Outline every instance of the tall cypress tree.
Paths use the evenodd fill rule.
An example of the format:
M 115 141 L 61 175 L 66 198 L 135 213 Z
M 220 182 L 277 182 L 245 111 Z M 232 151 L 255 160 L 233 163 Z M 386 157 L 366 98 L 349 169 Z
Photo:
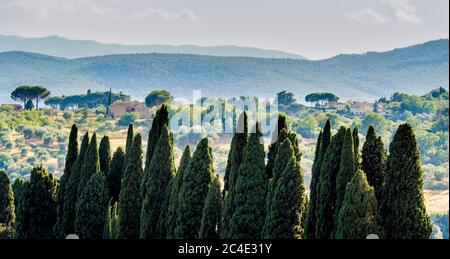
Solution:
M 31 172 L 29 188 L 26 199 L 28 199 L 29 223 L 29 239 L 53 239 L 53 228 L 56 221 L 56 198 L 58 186 L 58 182 L 56 178 L 54 178 L 52 174 L 47 173 L 42 167 L 35 167 Z
M 58 191 L 57 200 L 57 221 L 54 228 L 54 233 L 55 237 L 61 239 L 65 237 L 65 234 L 63 230 L 64 202 L 64 198 L 71 174 L 72 168 L 78 155 L 78 129 L 76 125 L 73 125 L 70 132 L 69 139 L 68 150 L 65 161 L 65 165 L 64 172 L 60 179 L 60 186 Z
M 209 185 L 213 176 L 213 159 L 211 149 L 208 145 L 208 139 L 206 138 L 200 141 L 185 173 L 183 182 L 180 189 L 178 205 L 179 205 L 175 231 L 175 238 L 180 239 L 193 239 L 199 237 L 199 231 L 201 224 L 202 215 L 206 197 L 209 189 Z
M 280 134 L 283 129 L 288 130 L 287 126 L 286 117 L 285 115 L 280 114 L 278 118 L 277 125 L 275 129 L 275 131 L 272 137 L 272 143 L 269 147 L 267 158 L 268 158 L 266 170 L 267 178 L 268 179 L 272 178 L 272 172 L 274 165 L 275 160 L 277 151 L 279 146 L 284 139 L 282 140 L 279 138 Z
M 220 179 L 218 175 L 212 180 L 210 185 L 208 194 L 206 198 L 204 207 L 202 217 L 199 235 L 199 239 L 219 239 L 219 235 L 221 219 L 222 201 L 221 192 Z
M 175 178 L 173 177 L 169 182 L 166 188 L 165 192 L 165 196 L 163 202 L 161 206 L 161 210 L 156 228 L 156 239 L 165 239 L 167 235 L 168 228 L 167 227 L 167 218 L 170 200 L 171 200 L 172 189 L 173 189 Z
M 316 210 L 317 214 L 316 229 L 316 239 L 326 239 L 334 237 L 333 231 L 335 230 L 334 221 L 333 219 L 335 210 L 336 200 L 336 177 L 339 171 L 342 151 L 343 141 L 345 135 L 346 129 L 341 127 L 337 134 L 333 136 L 332 140 L 326 152 L 321 166 L 318 199 L 317 198 L 318 204 Z
M 150 166 L 154 152 L 164 127 L 169 125 L 168 113 L 168 109 L 167 105 L 162 105 L 162 107 L 158 110 L 152 123 L 152 126 L 150 130 L 147 144 L 147 148 L 145 164 L 143 179 L 141 185 L 141 196 L 143 200 L 146 196 L 147 192 L 147 188 L 149 185 L 148 181 L 150 172 Z
M 74 225 L 75 233 L 82 239 L 100 239 L 103 237 L 103 233 L 105 226 L 105 216 L 108 205 L 108 192 L 106 178 L 104 172 L 96 172 L 90 178 L 82 192 L 78 201 L 77 202 L 76 217 Z
M 239 170 L 239 177 L 236 182 L 235 211 L 230 221 L 230 229 L 229 238 L 236 239 L 257 239 L 262 237 L 262 233 L 266 211 L 267 179 L 266 175 L 264 147 L 260 140 L 261 134 L 259 130 L 259 126 L 257 123 L 255 133 L 250 134 L 248 143 L 244 151 L 244 158 Z
M 353 130 L 352 134 L 354 146 L 355 160 L 355 166 L 356 170 L 359 169 L 361 169 L 361 157 L 359 151 L 360 153 L 359 147 L 360 149 L 360 144 L 359 131 L 357 127 L 356 126 Z
M 329 121 L 327 121 L 323 130 L 319 136 L 318 141 L 316 145 L 316 149 L 315 158 L 312 169 L 312 177 L 310 185 L 310 195 L 308 211 L 308 215 L 306 220 L 305 231 L 305 239 L 314 239 L 315 237 L 317 216 L 318 198 L 319 192 L 320 172 L 324 156 L 329 145 L 331 141 L 331 125 Z
M 130 154 L 131 154 L 131 149 L 133 144 L 134 134 L 134 128 L 133 124 L 130 124 L 128 128 L 126 140 L 125 152 L 125 156 L 123 168 L 125 169 L 127 165 L 128 164 L 126 164 Z
M 416 140 L 413 130 L 409 124 L 402 124 L 398 129 L 390 145 L 389 154 L 386 163 L 386 178 L 381 203 L 381 210 L 383 219 L 383 223 L 386 233 L 388 239 L 428 239 L 432 231 L 432 226 L 430 218 L 426 212 L 426 208 L 424 203 L 422 171 L 420 157 Z
M 80 196 L 84 189 L 84 188 L 92 175 L 99 171 L 99 157 L 98 153 L 97 144 L 96 133 L 94 133 L 89 144 L 81 169 L 81 176 L 79 185 L 78 190 L 78 196 Z
M 147 184 L 146 190 L 147 191 L 142 203 L 140 237 L 142 239 L 153 239 L 157 238 L 157 225 L 160 218 L 161 210 L 166 194 L 168 184 L 175 174 L 175 166 L 173 154 L 173 143 L 172 136 L 167 126 L 164 126 L 158 142 L 156 146 L 152 160 L 149 166 L 147 175 L 148 179 L 144 180 Z
M 378 236 L 382 236 L 381 229 L 378 224 L 377 203 L 373 187 L 370 187 L 363 171 L 359 170 L 353 177 L 347 187 L 341 210 L 339 211 L 337 223 L 336 239 L 365 239 L 370 234 L 377 234 Z
M 273 196 L 268 209 L 264 227 L 263 236 L 266 239 L 299 239 L 303 237 L 302 217 L 305 209 L 306 201 L 305 189 L 303 183 L 303 176 L 300 164 L 295 155 L 291 155 L 289 162 L 282 174 L 281 174 L 274 191 Z
M 24 180 L 20 178 L 15 180 L 13 187 L 14 198 L 15 212 L 15 217 L 14 235 L 14 239 L 29 239 L 29 198 L 28 200 L 29 194 L 29 181 Z
M 76 207 L 76 203 L 78 198 L 78 189 L 81 178 L 81 168 L 83 164 L 89 144 L 89 136 L 87 131 L 82 140 L 79 154 L 76 159 L 72 167 L 71 174 L 67 185 L 65 191 L 64 195 L 63 214 L 62 220 L 63 222 L 59 237 L 68 235 L 69 234 L 73 234 L 74 231 L 73 226 L 75 218 Z
M 224 190 L 223 219 L 221 225 L 221 236 L 226 237 L 229 230 L 229 222 L 234 211 L 234 204 L 233 200 L 236 181 L 238 177 L 239 168 L 242 162 L 243 158 L 243 152 L 246 145 L 248 141 L 248 128 L 247 115 L 245 112 L 240 115 L 239 120 L 237 126 L 237 130 L 233 137 L 228 157 L 227 165 L 224 180 Z
M 128 162 L 122 180 L 119 198 L 119 225 L 120 233 L 119 235 L 120 239 L 139 239 L 140 221 L 140 214 L 142 202 L 140 194 L 140 184 L 143 172 L 142 165 L 142 142 L 141 135 L 137 134 L 134 138 Z
M 109 173 L 109 166 L 111 158 L 110 141 L 108 136 L 104 136 L 101 140 L 99 148 L 99 159 L 100 171 L 105 173 L 105 175 L 108 175 Z
M 385 173 L 385 162 L 387 158 L 387 152 L 382 141 L 381 137 L 377 137 L 374 127 L 370 126 L 367 133 L 365 142 L 363 146 L 362 153 L 362 168 L 366 174 L 368 182 L 370 186 L 374 187 L 376 196 L 378 201 L 381 201 L 382 185 L 384 181 Z
M 0 239 L 12 239 L 13 235 L 13 231 L 15 220 L 15 215 L 14 196 L 12 186 L 9 178 L 6 172 L 0 169 Z
M 354 151 L 354 146 L 352 132 L 350 129 L 347 129 L 344 138 L 342 149 L 340 165 L 339 171 L 336 178 L 336 198 L 335 217 L 335 221 L 336 221 L 344 199 L 346 191 L 347 184 L 351 181 L 356 171 L 356 157 Z
M 105 226 L 103 234 L 103 239 L 110 239 L 110 240 L 119 238 L 119 227 L 118 202 L 115 202 L 112 206 L 111 203 L 111 199 L 107 209 L 105 219 Z
M 124 170 L 123 166 L 124 166 L 125 155 L 122 149 L 122 148 L 119 147 L 114 153 L 109 166 L 109 171 L 107 175 L 107 179 L 110 198 L 111 198 L 113 203 L 117 202 L 119 200 L 119 196 L 121 187 L 121 182 L 123 175 Z
M 181 187 L 184 181 L 184 176 L 189 164 L 191 157 L 190 147 L 187 145 L 181 157 L 178 169 L 173 181 L 173 186 L 171 192 L 167 215 L 166 220 L 166 230 L 167 228 L 166 238 L 171 239 L 175 239 L 174 231 L 176 226 L 176 222 L 178 214 L 179 202 L 178 204 L 179 199 L 178 199 Z

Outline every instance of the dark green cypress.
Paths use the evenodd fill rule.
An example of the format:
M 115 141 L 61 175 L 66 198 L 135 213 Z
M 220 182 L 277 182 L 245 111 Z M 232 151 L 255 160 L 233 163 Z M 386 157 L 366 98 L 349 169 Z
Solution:
M 29 239 L 29 207 L 30 209 L 29 202 L 29 181 L 24 180 L 20 178 L 15 180 L 13 187 L 14 199 L 15 211 L 15 215 L 16 219 L 14 229 L 14 239 Z
M 173 143 L 172 136 L 167 126 L 164 126 L 154 152 L 151 162 L 148 169 L 146 195 L 142 201 L 140 239 L 153 239 L 157 238 L 157 226 L 160 216 L 163 203 L 166 196 L 166 192 L 168 184 L 175 174 L 175 166 L 173 154 Z
M 53 228 L 56 221 L 56 198 L 58 186 L 58 181 L 53 175 L 48 173 L 41 167 L 36 167 L 32 170 L 30 178 L 29 191 L 26 199 L 28 199 L 29 223 L 29 239 L 53 239 Z
M 63 216 L 62 218 L 63 222 L 60 234 L 60 237 L 65 236 L 74 232 L 73 226 L 75 218 L 76 207 L 76 203 L 78 198 L 78 189 L 81 178 L 81 168 L 83 164 L 89 144 L 89 136 L 87 131 L 82 140 L 79 154 L 76 159 L 72 167 L 71 173 L 64 195 Z
M 373 187 L 370 187 L 363 171 L 359 170 L 353 177 L 347 187 L 341 210 L 339 211 L 337 223 L 336 239 L 366 239 L 368 235 L 375 234 L 381 237 L 382 235 L 381 229 L 378 225 L 377 204 Z
M 284 171 L 290 160 L 294 155 L 294 150 L 291 142 L 289 138 L 285 138 L 281 144 L 279 145 L 276 157 L 274 163 L 272 178 L 269 180 L 268 189 L 267 199 L 267 203 L 266 207 L 270 209 L 270 202 L 272 201 L 273 195 L 277 186 L 279 179 Z M 281 133 L 281 135 L 287 134 L 285 129 Z
M 269 147 L 267 158 L 268 158 L 266 170 L 267 178 L 268 179 L 272 178 L 272 172 L 274 165 L 275 160 L 277 151 L 279 146 L 283 140 L 282 141 L 279 137 L 281 132 L 284 128 L 287 132 L 287 127 L 286 116 L 281 114 L 280 114 L 278 118 L 277 125 L 275 129 L 275 131 L 272 137 L 272 141 Z
M 341 127 L 337 134 L 333 136 L 332 140 L 325 154 L 322 164 L 320 174 L 320 178 L 317 202 L 318 200 L 318 205 L 316 209 L 317 214 L 316 229 L 316 239 L 326 239 L 333 238 L 335 228 L 333 219 L 335 210 L 336 200 L 336 177 L 339 171 L 342 151 L 343 141 L 345 135 L 346 129 Z
M 80 196 L 84 189 L 91 176 L 99 171 L 99 157 L 98 153 L 97 144 L 96 134 L 95 132 L 92 136 L 91 140 L 84 159 L 83 164 L 81 168 L 81 176 L 79 185 L 78 190 L 78 196 Z
M 119 200 L 119 196 L 121 187 L 121 182 L 123 175 L 124 170 L 123 165 L 124 167 L 125 154 L 122 149 L 122 148 L 119 147 L 114 153 L 109 166 L 109 171 L 107 175 L 107 179 L 110 198 L 113 200 L 113 204 Z
M 178 169 L 173 181 L 173 186 L 171 192 L 169 204 L 166 221 L 166 227 L 167 231 L 166 236 L 167 239 L 174 239 L 176 234 L 174 233 L 176 225 L 176 221 L 178 216 L 179 200 L 179 195 L 181 187 L 184 181 L 184 176 L 189 164 L 191 157 L 190 147 L 187 145 L 181 157 Z
M 119 228 L 120 230 L 119 239 L 139 239 L 140 221 L 140 213 L 142 204 L 142 200 L 140 194 L 140 185 L 143 173 L 142 164 L 142 142 L 141 135 L 137 134 L 134 138 L 128 162 L 122 180 L 119 198 Z
M 110 141 L 108 136 L 104 136 L 101 140 L 99 147 L 99 152 L 98 150 L 99 156 L 99 161 L 100 171 L 106 174 L 107 176 L 109 173 L 109 166 L 111 158 Z
M 118 202 L 115 202 L 112 206 L 110 200 L 110 204 L 108 206 L 106 213 L 105 226 L 103 235 L 103 239 L 108 239 L 110 240 L 119 238 L 119 227 Z
M 266 212 L 267 179 L 266 174 L 264 145 L 260 142 L 261 134 L 259 130 L 259 126 L 257 123 L 255 133 L 250 134 L 248 143 L 244 151 L 244 158 L 239 170 L 239 177 L 236 182 L 235 211 L 230 221 L 230 229 L 229 238 L 236 239 L 258 239 L 262 237 L 262 233 Z
M 73 125 L 70 132 L 69 139 L 68 150 L 65 161 L 65 165 L 64 172 L 60 179 L 60 186 L 58 191 L 57 200 L 57 221 L 54 228 L 54 234 L 56 238 L 60 239 L 65 238 L 65 234 L 63 229 L 64 205 L 64 199 L 67 187 L 69 183 L 70 178 L 73 165 L 78 157 L 78 129 L 76 125 Z
M 134 134 L 134 128 L 133 124 L 130 124 L 128 128 L 126 140 L 125 153 L 125 158 L 123 168 L 125 169 L 127 165 L 127 161 L 131 152 L 130 153 L 133 144 Z
M 6 172 L 0 169 L 0 239 L 12 239 L 15 220 L 15 215 L 14 196 L 12 187 L 11 182 Z
M 211 180 L 213 176 L 213 159 L 211 149 L 208 144 L 208 139 L 206 138 L 200 141 L 185 173 L 183 182 L 180 189 L 178 205 L 179 205 L 175 231 L 175 238 L 180 239 L 194 239 L 199 237 L 199 233 L 201 222 L 203 209 Z
M 168 228 L 167 227 L 167 223 L 169 204 L 170 203 L 173 186 L 174 186 L 175 178 L 173 177 L 169 182 L 166 188 L 165 192 L 165 196 L 163 202 L 161 206 L 161 210 L 160 214 L 156 228 L 156 239 L 165 239 L 167 235 Z
M 355 162 L 355 168 L 356 170 L 361 169 L 361 163 L 360 148 L 360 144 L 359 131 L 357 127 L 356 126 L 353 130 L 352 135 L 354 144 Z
M 103 233 L 105 226 L 105 216 L 108 206 L 108 192 L 106 178 L 104 172 L 96 172 L 90 177 L 77 202 L 76 217 L 74 225 L 75 232 L 79 237 L 81 239 L 86 239 L 93 240 L 100 239 L 103 237 Z
M 428 239 L 432 231 L 432 224 L 424 203 L 422 170 L 419 151 L 413 130 L 409 124 L 400 125 L 390 145 L 389 154 L 386 163 L 386 177 L 381 202 L 381 209 L 383 220 L 383 224 L 388 239 Z
M 220 177 L 217 175 L 212 181 L 210 185 L 208 194 L 206 198 L 204 208 L 203 210 L 199 236 L 200 239 L 219 239 L 221 217 L 222 203 Z
M 324 156 L 329 145 L 331 141 L 331 125 L 329 121 L 327 121 L 323 130 L 319 136 L 318 141 L 316 145 L 316 149 L 315 158 L 312 169 L 312 177 L 310 185 L 310 197 L 309 202 L 308 215 L 306 220 L 305 233 L 305 239 L 314 239 L 315 237 L 317 217 L 318 197 L 319 193 L 320 173 L 321 168 Z
M 303 176 L 300 164 L 295 155 L 292 155 L 285 169 L 280 176 L 273 194 L 272 200 L 268 209 L 264 227 L 264 233 L 263 238 L 268 239 L 299 239 L 303 237 L 302 218 L 305 207 L 306 198 L 304 185 L 303 184 Z
M 150 166 L 154 152 L 156 148 L 158 142 L 162 131 L 163 131 L 164 127 L 169 125 L 168 113 L 168 109 L 167 105 L 163 105 L 157 112 L 152 123 L 152 126 L 149 132 L 145 164 L 143 178 L 141 185 L 141 196 L 143 200 L 146 196 L 147 192 L 147 187 L 149 186 L 148 179 L 149 181 Z
M 370 186 L 374 187 L 376 196 L 378 201 L 381 201 L 382 185 L 384 181 L 385 173 L 385 162 L 387 158 L 387 152 L 382 141 L 381 137 L 377 137 L 374 127 L 370 126 L 367 133 L 365 142 L 363 146 L 362 153 L 362 167 L 367 176 L 367 179 Z

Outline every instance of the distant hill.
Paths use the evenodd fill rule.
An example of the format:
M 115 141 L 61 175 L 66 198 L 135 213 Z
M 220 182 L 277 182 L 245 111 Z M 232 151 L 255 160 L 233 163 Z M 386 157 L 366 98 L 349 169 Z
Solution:
M 220 97 L 254 95 L 272 97 L 278 92 L 285 89 L 294 93 L 299 100 L 303 102 L 304 96 L 312 92 L 322 91 L 333 92 L 345 100 L 367 100 L 372 101 L 382 96 L 387 97 L 397 91 L 415 94 L 423 94 L 439 86 L 449 87 L 449 40 L 438 40 L 386 52 L 372 52 L 361 55 L 340 55 L 330 59 L 315 61 L 287 59 L 269 59 L 242 57 L 225 57 L 178 54 L 142 54 L 114 55 L 73 59 L 68 59 L 23 52 L 8 52 L 0 53 L 0 102 L 11 102 L 9 95 L 12 89 L 21 84 L 38 84 L 46 86 L 56 95 L 78 94 L 90 89 L 94 90 L 112 88 L 117 91 L 121 91 L 142 100 L 148 92 L 154 89 L 167 89 L 176 96 L 191 97 L 193 89 L 201 89 L 204 96 L 215 96 Z
M 207 47 L 191 45 L 172 46 L 170 45 L 132 45 L 106 44 L 88 40 L 71 40 L 57 36 L 53 36 L 40 38 L 26 38 L 15 36 L 4 36 L 0 35 L 0 52 L 13 51 L 18 51 L 38 53 L 54 56 L 68 58 L 77 58 L 95 56 L 100 56 L 118 54 L 147 54 L 152 53 L 175 54 L 190 54 L 201 55 L 224 56 L 256 57 L 261 58 L 279 58 L 306 59 L 298 55 L 280 51 L 247 47 L 229 46 L 211 46 Z

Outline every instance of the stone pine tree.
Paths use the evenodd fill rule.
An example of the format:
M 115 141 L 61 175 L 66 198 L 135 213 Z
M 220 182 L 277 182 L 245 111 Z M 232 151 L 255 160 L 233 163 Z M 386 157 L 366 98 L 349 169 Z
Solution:
M 147 144 L 147 148 L 145 164 L 144 171 L 143 179 L 141 185 L 141 196 L 143 200 L 146 196 L 147 192 L 147 186 L 149 185 L 148 180 L 150 179 L 148 175 L 150 172 L 150 166 L 154 152 L 155 150 L 161 134 L 165 126 L 168 126 L 169 122 L 168 115 L 168 109 L 167 105 L 163 105 L 157 112 L 152 123 L 152 126 L 150 130 Z
M 73 226 L 75 218 L 76 207 L 76 203 L 78 198 L 78 189 L 81 178 L 81 168 L 83 164 L 89 144 L 89 134 L 86 132 L 82 140 L 79 154 L 76 159 L 72 167 L 71 174 L 67 185 L 65 189 L 64 196 L 63 213 L 62 222 L 63 222 L 60 233 L 60 236 L 65 236 L 69 234 L 73 234 L 74 232 Z
M 272 202 L 270 202 L 270 206 L 267 210 L 267 214 L 264 227 L 263 238 L 268 239 L 299 239 L 303 237 L 302 217 L 306 204 L 306 200 L 305 189 L 303 183 L 303 175 L 300 164 L 300 163 L 293 154 L 288 163 L 280 177 L 272 197 Z
M 73 125 L 70 132 L 69 139 L 68 150 L 65 161 L 64 173 L 60 178 L 60 186 L 58 191 L 57 200 L 57 221 L 54 228 L 54 233 L 55 237 L 61 239 L 65 237 L 65 234 L 63 230 L 64 202 L 64 198 L 71 174 L 72 168 L 74 163 L 78 156 L 78 129 L 76 125 Z
M 400 125 L 390 145 L 389 151 L 389 155 L 386 162 L 386 175 L 381 202 L 381 211 L 383 219 L 383 225 L 388 239 L 428 239 L 432 231 L 432 224 L 424 203 L 422 171 L 420 157 L 416 140 L 413 130 L 409 124 Z
M 176 222 L 175 235 L 175 239 L 195 239 L 199 237 L 199 232 L 201 224 L 202 215 L 206 197 L 208 192 L 210 183 L 213 177 L 213 159 L 211 149 L 208 144 L 208 139 L 206 138 L 201 140 L 196 149 L 185 173 L 183 182 L 180 189 L 178 205 L 178 213 Z
M 269 145 L 269 148 L 267 158 L 268 158 L 266 170 L 267 174 L 267 179 L 273 178 L 272 177 L 272 172 L 274 165 L 275 160 L 277 151 L 278 151 L 278 147 L 281 143 L 282 142 L 279 138 L 280 134 L 283 129 L 287 130 L 287 126 L 286 117 L 285 115 L 280 114 L 278 118 L 277 125 L 275 129 L 275 131 L 272 137 L 271 145 Z
M 123 168 L 125 169 L 127 165 L 128 164 L 126 164 L 130 154 L 131 148 L 133 144 L 134 132 L 134 128 L 133 124 L 130 124 L 128 128 L 126 140 L 125 152 L 125 156 Z
M 15 213 L 14 238 L 15 239 L 29 239 L 29 213 L 30 203 L 29 205 L 30 200 L 28 199 L 29 195 L 29 181 L 24 180 L 20 178 L 15 180 L 13 186 Z
M 352 132 L 349 128 L 345 134 L 343 143 L 342 148 L 341 158 L 339 170 L 336 179 L 336 198 L 335 217 L 335 221 L 336 221 L 344 199 L 346 193 L 346 189 L 347 185 L 352 179 L 356 171 L 356 158 L 354 150 L 354 146 Z
M 147 183 L 146 190 L 146 195 L 142 201 L 140 239 L 153 239 L 157 238 L 157 225 L 160 218 L 161 211 L 166 195 L 167 186 L 175 174 L 175 166 L 173 154 L 173 143 L 172 136 L 167 126 L 165 125 L 162 131 L 158 142 L 154 151 L 153 157 L 148 169 L 148 173 L 144 175 L 149 179 L 142 179 Z
M 255 133 L 250 134 L 247 146 L 244 150 L 244 158 L 239 170 L 239 177 L 236 183 L 235 210 L 230 222 L 230 232 L 228 238 L 235 239 L 258 239 L 262 237 L 262 233 L 266 212 L 267 178 L 265 164 L 265 156 L 264 147 L 260 140 L 261 134 L 257 123 Z
M 345 135 L 346 129 L 341 127 L 339 131 L 334 135 L 330 144 L 326 152 L 322 163 L 320 175 L 318 202 L 316 210 L 317 215 L 316 228 L 316 239 L 328 239 L 334 237 L 334 216 L 336 201 L 336 177 L 339 171 L 342 151 L 343 141 Z
M 105 216 L 108 205 L 108 192 L 106 178 L 104 172 L 96 172 L 90 178 L 82 192 L 77 203 L 76 216 L 74 226 L 75 232 L 79 237 L 81 239 L 100 239 L 103 237 L 103 233 L 105 226 Z
M 219 239 L 220 235 L 219 235 L 221 219 L 222 202 L 221 191 L 220 177 L 217 175 L 212 181 L 210 185 L 209 191 L 205 201 L 202 217 L 199 235 L 199 239 Z
M 224 180 L 224 189 L 223 214 L 221 226 L 221 236 L 226 237 L 229 230 L 229 222 L 232 215 L 234 211 L 234 204 L 233 200 L 236 181 L 238 177 L 239 168 L 242 162 L 243 158 L 243 153 L 244 149 L 247 144 L 248 140 L 248 128 L 247 115 L 245 112 L 240 115 L 238 122 L 236 131 L 233 136 L 231 145 L 228 157 Z
M 80 196 L 84 189 L 84 188 L 92 175 L 99 171 L 99 158 L 97 146 L 97 142 L 96 133 L 94 133 L 89 144 L 81 169 L 81 176 L 79 185 L 78 190 L 78 196 Z
M 100 142 L 99 149 L 98 154 L 99 152 L 99 161 L 100 171 L 107 175 L 109 174 L 109 166 L 111 158 L 110 141 L 108 136 L 104 136 L 101 140 Z
M 319 136 L 316 146 L 315 158 L 312 169 L 312 177 L 310 185 L 310 195 L 308 211 L 308 215 L 306 220 L 305 229 L 305 239 L 314 239 L 315 237 L 317 214 L 318 199 L 319 191 L 318 193 L 320 178 L 320 172 L 324 156 L 329 145 L 331 141 L 331 125 L 329 121 L 327 121 L 324 128 Z
M 56 221 L 56 198 L 58 186 L 58 182 L 56 178 L 54 178 L 52 174 L 47 173 L 41 166 L 34 168 L 31 172 L 29 190 L 27 197 L 28 201 L 29 221 L 29 239 L 53 239 L 53 228 Z
M 385 162 L 387 158 L 387 152 L 382 141 L 381 137 L 377 137 L 374 127 L 370 126 L 367 133 L 365 142 L 362 149 L 362 168 L 365 173 L 367 177 L 368 182 L 370 186 L 374 187 L 376 196 L 378 201 L 381 201 L 382 185 L 384 181 L 385 173 Z
M 125 154 L 122 149 L 122 148 L 119 147 L 114 153 L 109 166 L 109 170 L 107 176 L 107 180 L 110 199 L 112 199 L 113 204 L 119 200 L 119 195 L 121 187 L 121 182 L 123 175 L 124 170 L 123 165 L 124 167 Z
M 166 239 L 175 239 L 174 231 L 176 226 L 176 222 L 178 214 L 177 215 L 179 205 L 178 204 L 179 199 L 178 199 L 181 187 L 184 181 L 184 176 L 189 164 L 191 157 L 190 147 L 187 145 L 181 157 L 178 169 L 173 181 L 173 185 L 171 191 L 170 199 L 166 219 Z
M 119 239 L 139 239 L 140 223 L 140 216 L 142 201 L 140 194 L 140 184 L 143 172 L 142 165 L 143 165 L 142 158 L 142 142 L 141 135 L 137 134 L 134 138 L 132 147 L 130 151 L 130 156 L 122 180 L 119 198 Z
M 366 239 L 367 236 L 371 234 L 375 234 L 382 237 L 381 229 L 378 224 L 377 203 L 373 187 L 370 187 L 367 181 L 366 176 L 363 171 L 359 170 L 354 175 L 350 182 L 347 186 L 345 196 L 340 210 L 338 215 L 337 226 L 335 237 L 337 239 Z
M 352 134 L 354 147 L 355 159 L 355 166 L 356 170 L 361 169 L 361 163 L 360 148 L 360 144 L 359 131 L 357 127 L 356 126 L 353 130 Z
M 0 239 L 12 239 L 15 220 L 15 216 L 14 196 L 12 187 L 11 182 L 6 172 L 0 169 Z

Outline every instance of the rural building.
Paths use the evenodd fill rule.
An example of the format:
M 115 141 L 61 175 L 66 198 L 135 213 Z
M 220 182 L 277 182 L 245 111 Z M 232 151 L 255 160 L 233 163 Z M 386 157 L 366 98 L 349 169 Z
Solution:
M 149 109 L 145 104 L 137 101 L 126 101 L 124 102 L 116 102 L 110 105 L 109 110 L 108 116 L 111 118 L 120 118 L 123 114 L 128 113 L 136 112 L 139 113 L 139 118 L 142 119 L 148 119 L 150 118 L 150 114 Z
M 20 111 L 24 108 L 21 105 L 17 104 L 3 104 L 2 103 L 1 108 L 7 107 L 11 107 L 14 109 L 12 110 L 19 111 Z
M 368 102 L 356 102 L 351 105 L 350 110 L 353 114 L 358 115 L 362 115 L 368 112 L 372 112 L 374 109 L 374 105 Z

